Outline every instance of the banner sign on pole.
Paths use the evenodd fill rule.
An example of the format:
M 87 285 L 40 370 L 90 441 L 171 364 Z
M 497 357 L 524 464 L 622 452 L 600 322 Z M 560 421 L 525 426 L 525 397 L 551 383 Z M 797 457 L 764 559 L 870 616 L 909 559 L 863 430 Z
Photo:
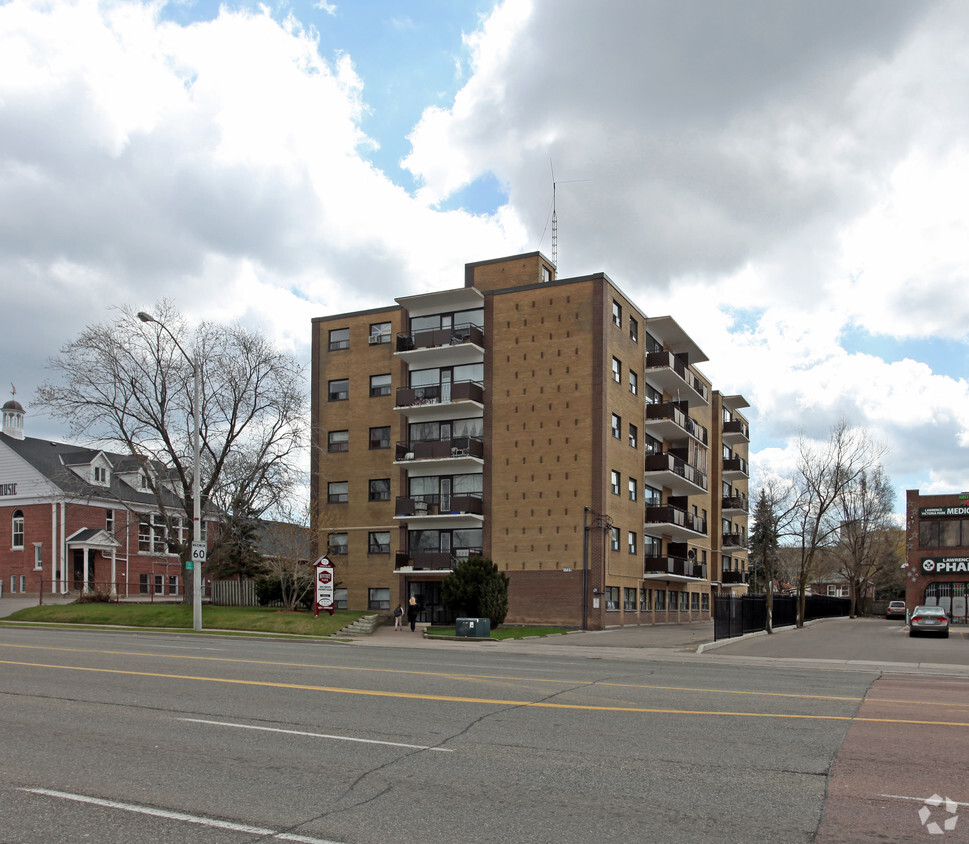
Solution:
M 318 559 L 314 565 L 316 594 L 314 618 L 318 616 L 321 610 L 327 610 L 332 617 L 334 613 L 334 566 L 328 557 L 324 555 Z

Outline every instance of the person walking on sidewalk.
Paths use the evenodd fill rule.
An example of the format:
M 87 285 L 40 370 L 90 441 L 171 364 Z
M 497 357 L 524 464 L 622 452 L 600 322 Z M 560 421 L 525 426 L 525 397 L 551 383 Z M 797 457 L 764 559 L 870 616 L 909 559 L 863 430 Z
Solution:
M 407 616 L 409 623 L 411 632 L 415 632 L 416 623 L 419 610 L 415 596 L 411 596 L 409 600 L 407 611 Z
M 402 625 L 403 609 L 401 605 L 398 605 L 394 611 L 393 615 L 394 617 L 394 626 L 395 632 L 402 630 Z

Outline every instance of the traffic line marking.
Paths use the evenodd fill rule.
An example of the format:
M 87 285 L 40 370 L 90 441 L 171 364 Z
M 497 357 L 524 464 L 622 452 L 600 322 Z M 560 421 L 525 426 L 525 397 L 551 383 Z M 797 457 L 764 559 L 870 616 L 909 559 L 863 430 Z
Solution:
M 185 722 L 269 732 L 301 736 L 359 743 L 381 745 L 411 749 L 425 750 L 452 753 L 454 749 L 378 740 L 365 739 L 354 737 L 331 735 L 312 732 L 237 723 L 191 718 L 180 718 L 176 720 Z
M 480 698 L 359 689 L 226 678 L 144 672 L 126 670 L 45 664 L 0 660 L 0 664 L 74 671 L 213 683 L 244 686 L 316 691 L 337 694 L 444 702 L 555 709 L 563 710 L 624 712 L 646 714 L 695 715 L 724 717 L 729 716 L 744 718 L 772 718 L 798 720 L 818 720 L 935 726 L 969 727 L 969 723 L 922 720 L 856 717 L 852 716 L 781 713 L 762 713 L 704 710 L 687 710 L 667 708 L 570 704 L 536 701 Z
M 503 675 L 474 674 L 463 672 L 436 672 L 306 663 L 296 663 L 208 656 L 179 655 L 94 649 L 84 649 L 0 643 L 0 648 L 18 648 L 59 652 L 147 657 L 157 659 L 204 661 L 211 662 L 223 662 L 231 664 L 270 665 L 275 667 L 300 668 L 414 676 L 438 677 L 447 679 L 471 681 L 486 680 L 517 681 L 559 685 L 570 682 L 566 679 L 523 677 Z M 801 694 L 797 693 L 667 686 L 661 685 L 618 683 L 606 681 L 593 681 L 585 685 L 595 686 L 748 696 L 781 697 L 800 699 L 860 702 L 864 697 Z
M 125 811 L 164 819 L 181 821 L 218 829 L 252 834 L 284 841 L 296 842 L 300 844 L 340 844 L 328 839 L 322 839 L 210 818 L 135 804 L 131 804 L 84 795 L 39 788 L 19 788 L 24 792 Z
M 886 794 L 880 794 L 879 797 L 919 802 L 923 803 L 932 798 L 920 797 Z M 950 802 L 958 806 L 965 806 L 969 807 L 969 802 L 961 802 L 952 800 L 954 801 Z

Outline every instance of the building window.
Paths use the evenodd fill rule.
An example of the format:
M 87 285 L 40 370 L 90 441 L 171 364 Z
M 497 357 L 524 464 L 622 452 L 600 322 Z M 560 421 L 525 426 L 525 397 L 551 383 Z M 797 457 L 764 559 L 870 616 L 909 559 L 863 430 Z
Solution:
M 606 606 L 606 610 L 619 610 L 619 587 L 613 586 L 607 586 L 604 591 Z
M 551 271 L 547 266 L 541 265 L 541 279 L 542 283 L 547 283 L 551 281 Z
M 621 474 L 615 470 L 611 470 L 611 492 L 616 495 L 620 495 Z
M 368 550 L 370 554 L 390 554 L 390 531 L 377 531 L 368 533 Z
M 178 575 L 170 575 L 168 578 L 168 595 L 178 595 Z
M 370 324 L 369 344 L 372 345 L 390 343 L 392 327 L 390 322 Z
M 328 503 L 344 503 L 348 502 L 348 481 L 341 481 L 337 482 L 328 482 Z
M 651 606 L 652 590 L 645 588 L 641 588 L 640 597 L 640 612 L 651 612 Z
M 630 339 L 634 342 L 638 342 L 638 321 L 634 317 L 630 316 L 628 321 L 629 323 L 629 335 Z
M 615 326 L 621 327 L 622 323 L 622 306 L 615 300 L 613 300 L 612 307 L 612 320 Z
M 661 506 L 661 491 L 644 484 L 644 502 L 646 506 Z
M 685 592 L 680 592 L 680 610 L 685 612 L 689 610 L 689 593 Z
M 329 331 L 329 350 L 332 351 L 345 349 L 349 349 L 349 328 L 334 329 Z
M 691 597 L 691 610 L 695 612 L 699 612 L 699 593 L 694 592 L 690 593 Z
M 613 380 L 617 383 L 621 383 L 621 379 L 622 363 L 618 358 L 612 357 L 612 376 Z
M 348 609 L 348 590 L 345 588 L 334 588 L 334 608 L 344 610 Z
M 348 400 L 348 379 L 336 379 L 328 382 L 328 401 L 339 401 Z
M 637 607 L 636 604 L 637 587 L 623 587 L 623 610 L 630 612 L 635 612 Z
M 105 527 L 106 533 L 113 534 L 115 525 L 114 518 L 114 513 L 113 509 L 106 509 L 105 514 L 106 514 Z
M 658 404 L 662 402 L 662 393 L 647 383 L 644 386 L 644 396 L 645 404 Z
M 612 426 L 612 436 L 617 439 L 621 439 L 622 436 L 621 431 L 621 417 L 616 414 L 611 414 Z
M 155 574 L 154 577 L 154 592 L 156 595 L 160 595 L 164 594 L 164 577 L 160 574 Z
M 107 484 L 107 471 L 106 467 L 96 466 L 94 468 L 94 481 L 96 484 L 105 485 Z
M 146 572 L 139 575 L 139 593 L 145 595 L 149 594 L 149 576 Z
M 709 602 L 709 594 L 704 592 L 701 596 L 701 610 L 704 612 L 708 612 L 710 607 Z
M 331 555 L 347 555 L 348 551 L 348 533 L 331 533 L 328 537 L 328 553 Z
M 619 551 L 620 547 L 620 529 L 612 526 L 610 529 L 610 542 L 611 550 L 615 551 Z
M 636 425 L 630 424 L 628 430 L 628 440 L 630 447 L 637 448 L 638 444 L 638 428 Z
M 370 449 L 382 449 L 390 447 L 390 426 L 383 427 L 374 427 L 370 428 Z
M 328 431 L 328 452 L 348 452 L 348 430 Z
M 383 479 L 371 479 L 369 482 L 369 501 L 390 501 L 390 478 Z
M 665 590 L 660 589 L 655 591 L 655 612 L 664 612 L 666 608 L 665 601 Z
M 637 373 L 630 369 L 628 379 L 629 387 L 629 391 L 634 395 L 638 395 L 638 377 Z
M 637 553 L 637 534 L 633 531 L 629 531 L 627 538 L 627 549 L 629 554 L 634 555 Z
M 378 610 L 390 608 L 390 588 L 368 588 L 368 609 L 374 609 Z
M 628 496 L 630 501 L 637 501 L 637 480 L 634 478 L 628 478 Z
M 391 392 L 391 374 L 370 375 L 370 397 L 390 396 Z
M 12 523 L 12 549 L 23 549 L 24 545 L 25 524 L 23 512 L 19 509 L 13 512 Z
M 39 570 L 43 568 L 42 549 L 42 543 L 37 542 L 33 543 L 34 547 L 34 569 Z

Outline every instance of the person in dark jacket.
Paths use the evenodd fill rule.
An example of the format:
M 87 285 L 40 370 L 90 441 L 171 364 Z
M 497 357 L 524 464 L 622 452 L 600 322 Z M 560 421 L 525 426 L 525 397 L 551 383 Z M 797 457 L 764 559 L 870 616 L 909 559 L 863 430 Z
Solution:
M 409 600 L 407 611 L 407 616 L 410 626 L 410 631 L 414 633 L 419 610 L 415 596 L 411 596 Z

